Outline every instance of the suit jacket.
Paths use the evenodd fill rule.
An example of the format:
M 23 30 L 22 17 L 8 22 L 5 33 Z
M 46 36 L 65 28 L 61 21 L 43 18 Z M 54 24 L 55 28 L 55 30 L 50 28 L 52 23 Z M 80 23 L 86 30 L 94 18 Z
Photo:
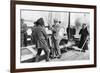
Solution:
M 58 23 L 57 25 L 53 25 L 52 28 L 53 34 L 55 38 L 55 39 L 59 39 L 59 31 L 61 27 Z

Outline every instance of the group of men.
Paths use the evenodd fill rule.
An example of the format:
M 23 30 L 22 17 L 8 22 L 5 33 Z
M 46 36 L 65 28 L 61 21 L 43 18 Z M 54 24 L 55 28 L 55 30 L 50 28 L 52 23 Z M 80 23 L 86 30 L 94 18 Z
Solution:
M 42 50 L 44 50 L 45 55 L 45 59 L 46 61 L 50 61 L 50 55 L 51 49 L 54 53 L 52 55 L 53 58 L 61 58 L 61 51 L 59 47 L 59 40 L 57 39 L 59 39 L 58 35 L 59 25 L 61 22 L 56 20 L 54 20 L 54 25 L 53 26 L 48 28 L 48 29 L 52 31 L 52 38 L 51 38 L 53 46 L 52 44 L 52 48 L 49 46 L 48 41 L 48 36 L 45 30 L 45 27 L 43 18 L 39 18 L 36 22 L 33 23 L 35 24 L 33 29 L 32 30 L 32 41 L 36 44 L 37 52 L 35 61 L 38 62 L 39 62 L 39 58 L 41 54 Z M 82 26 L 82 28 L 79 33 L 81 36 L 80 41 L 78 47 L 83 49 L 81 50 L 84 51 L 89 47 L 88 46 L 86 40 L 87 42 L 87 36 L 89 35 L 85 22 Z M 71 33 L 69 31 L 69 27 L 67 30 L 67 33 Z M 67 34 L 68 36 L 68 38 L 70 38 L 69 34 Z M 75 31 L 74 29 L 74 33 L 75 35 Z
M 53 43 L 52 41 L 53 45 L 53 48 L 51 48 L 50 47 L 48 43 L 48 39 L 47 34 L 45 30 L 45 27 L 43 18 L 38 19 L 34 24 L 35 24 L 35 25 L 32 31 L 33 42 L 35 42 L 37 50 L 36 61 L 37 63 L 39 60 L 39 58 L 42 50 L 44 50 L 45 54 L 45 58 L 47 62 L 48 61 L 50 60 L 50 53 L 51 49 L 52 49 L 53 52 L 55 52 L 57 58 L 60 58 L 61 56 L 61 52 L 59 48 L 59 43 L 57 39 L 58 39 L 57 36 L 58 36 L 57 33 L 58 35 L 57 30 L 58 32 L 57 28 L 59 28 L 59 27 L 58 23 L 57 25 L 58 21 L 54 20 L 54 24 L 51 28 L 50 26 L 49 29 L 52 30 L 52 37 Z M 51 56 L 54 57 L 54 56 L 55 55 Z

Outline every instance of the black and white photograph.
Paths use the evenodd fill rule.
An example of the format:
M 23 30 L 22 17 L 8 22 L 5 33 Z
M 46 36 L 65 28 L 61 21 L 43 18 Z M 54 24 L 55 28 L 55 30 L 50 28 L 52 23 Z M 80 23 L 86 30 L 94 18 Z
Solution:
M 25 9 L 27 10 L 21 10 L 21 17 L 20 21 L 21 29 L 21 48 L 20 46 L 21 54 L 21 63 L 28 63 L 33 62 L 31 63 L 38 62 L 46 62 L 67 61 L 84 60 L 89 60 L 90 58 L 90 45 L 89 47 L 90 41 L 90 21 L 90 13 L 88 12 L 72 12 L 74 11 L 69 12 L 65 11 L 66 12 L 60 11 L 41 11 L 29 10 Z
M 54 5 L 53 3 L 44 3 L 44 4 L 36 2 L 31 3 L 27 4 L 27 1 L 26 4 L 18 2 L 19 3 L 15 5 L 15 15 L 14 22 L 12 22 L 12 28 L 13 26 L 13 23 L 15 23 L 14 28 L 12 30 L 14 29 L 15 35 L 14 33 L 15 41 L 11 40 L 14 42 L 15 46 L 11 46 L 15 48 L 13 51 L 14 56 L 12 60 L 14 60 L 11 62 L 15 63 L 15 66 L 14 66 L 18 71 L 18 72 L 25 69 L 30 71 L 31 70 L 37 70 L 35 71 L 42 70 L 50 70 L 59 69 L 74 68 L 78 67 L 79 68 L 94 66 L 95 66 L 96 60 L 96 49 L 95 51 L 96 44 L 95 37 L 96 39 L 95 22 L 96 24 L 95 15 L 95 6 L 84 6 L 86 5 L 80 6 L 82 5 L 58 4 Z

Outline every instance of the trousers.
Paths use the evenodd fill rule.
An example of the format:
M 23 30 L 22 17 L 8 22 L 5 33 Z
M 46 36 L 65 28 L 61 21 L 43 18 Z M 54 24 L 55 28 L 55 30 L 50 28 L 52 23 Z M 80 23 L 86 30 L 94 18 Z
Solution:
M 50 51 L 48 47 L 46 48 L 38 48 L 36 56 L 36 62 L 39 62 L 39 58 L 43 49 L 44 52 L 45 54 L 45 60 L 48 61 L 49 61 L 49 57 Z

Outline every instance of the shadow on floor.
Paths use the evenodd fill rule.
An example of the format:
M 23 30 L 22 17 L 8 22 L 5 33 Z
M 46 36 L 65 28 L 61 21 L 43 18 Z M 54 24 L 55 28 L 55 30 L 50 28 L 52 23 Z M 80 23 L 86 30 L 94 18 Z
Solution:
M 35 62 L 35 57 L 24 61 L 21 61 L 21 63 L 26 63 Z M 39 61 L 45 60 L 45 55 L 41 55 L 39 59 Z M 68 51 L 68 48 L 63 48 L 61 51 L 62 54 Z

